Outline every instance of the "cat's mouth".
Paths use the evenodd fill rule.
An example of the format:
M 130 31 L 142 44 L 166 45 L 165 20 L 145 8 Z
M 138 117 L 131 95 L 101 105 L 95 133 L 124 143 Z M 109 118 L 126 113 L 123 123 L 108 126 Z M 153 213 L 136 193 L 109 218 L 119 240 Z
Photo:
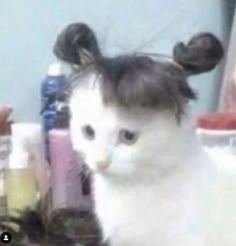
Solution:
M 110 164 L 106 163 L 98 163 L 100 164 L 96 164 L 92 171 L 95 173 L 99 174 L 103 174 L 107 173 L 109 168 Z

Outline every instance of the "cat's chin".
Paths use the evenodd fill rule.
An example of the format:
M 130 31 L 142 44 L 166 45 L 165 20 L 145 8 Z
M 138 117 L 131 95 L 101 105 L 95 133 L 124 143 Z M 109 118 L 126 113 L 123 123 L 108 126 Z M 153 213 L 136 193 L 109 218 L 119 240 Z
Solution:
M 106 180 L 108 180 L 115 183 L 125 183 L 129 182 L 129 183 L 133 181 L 138 180 L 135 173 L 125 172 L 120 171 L 116 171 L 109 169 L 107 169 L 103 171 L 92 171 L 93 176 L 96 177 Z
M 108 170 L 102 170 L 92 169 L 91 172 L 93 175 L 99 175 L 104 176 L 109 174 Z
M 97 175 L 107 177 L 113 178 L 111 177 L 115 177 L 119 178 L 117 177 L 129 178 L 134 175 L 126 173 L 113 172 L 110 170 L 102 170 L 104 171 L 98 170 L 94 170 L 92 171 L 93 175 Z

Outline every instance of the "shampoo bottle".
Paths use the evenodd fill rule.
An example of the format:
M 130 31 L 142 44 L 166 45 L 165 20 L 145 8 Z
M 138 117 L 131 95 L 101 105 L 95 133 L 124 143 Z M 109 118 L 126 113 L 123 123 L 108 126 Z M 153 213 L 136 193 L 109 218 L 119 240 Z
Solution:
M 51 130 L 55 128 L 56 122 L 56 103 L 61 95 L 65 91 L 66 83 L 66 76 L 63 74 L 61 65 L 60 63 L 50 64 L 48 71 L 48 73 L 41 86 L 41 97 L 42 105 L 41 112 L 43 124 L 44 131 L 46 132 L 46 137 L 45 141 L 46 145 L 46 156 L 50 164 L 50 159 L 48 145 L 48 137 L 47 133 Z
M 69 207 L 79 208 L 83 205 L 81 203 L 83 202 L 82 195 L 80 175 L 80 166 L 77 164 L 72 148 L 69 131 L 68 129 L 55 129 L 49 132 L 49 140 L 51 164 L 51 174 L 52 192 L 52 196 L 53 208 L 57 209 Z
M 6 188 L 7 198 L 8 214 L 11 216 L 20 216 L 20 212 L 28 208 L 33 209 L 36 205 L 37 197 L 36 181 L 33 168 L 29 167 L 28 163 L 29 161 L 29 156 L 27 152 L 21 148 L 15 148 L 11 153 L 9 159 L 9 164 L 8 168 L 6 172 Z
M 72 146 L 70 133 L 69 128 L 69 110 L 68 105 L 65 98 L 61 97 L 61 101 L 58 101 L 57 106 L 56 129 L 51 130 L 49 133 L 49 143 L 51 166 L 51 173 L 52 195 L 53 208 L 55 209 L 68 207 L 72 207 L 83 210 L 92 210 L 93 206 L 93 202 L 88 188 L 90 188 L 90 181 L 87 176 L 83 171 L 83 167 L 82 163 L 74 152 Z

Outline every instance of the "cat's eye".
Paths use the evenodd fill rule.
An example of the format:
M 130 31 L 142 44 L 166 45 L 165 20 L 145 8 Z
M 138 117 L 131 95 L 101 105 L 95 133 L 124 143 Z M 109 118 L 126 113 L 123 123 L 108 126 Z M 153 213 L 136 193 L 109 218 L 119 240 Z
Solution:
M 125 129 L 122 129 L 119 133 L 119 138 L 120 142 L 124 143 L 125 144 L 130 145 L 134 144 L 137 140 L 138 138 L 138 134 L 129 130 Z
M 82 132 L 84 137 L 89 140 L 93 140 L 95 137 L 95 132 L 93 128 L 89 125 L 86 125 L 82 127 Z

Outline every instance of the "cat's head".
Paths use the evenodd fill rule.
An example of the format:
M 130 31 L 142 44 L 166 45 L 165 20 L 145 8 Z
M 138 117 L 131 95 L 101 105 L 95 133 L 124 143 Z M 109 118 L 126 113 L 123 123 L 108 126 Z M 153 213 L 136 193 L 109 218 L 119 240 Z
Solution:
M 134 174 L 142 174 L 153 172 L 156 168 L 167 169 L 174 164 L 180 153 L 182 139 L 181 122 L 188 101 L 196 99 L 196 95 L 187 82 L 187 76 L 210 71 L 217 65 L 223 55 L 223 50 L 221 44 L 216 37 L 208 33 L 202 33 L 193 37 L 188 44 L 178 43 L 175 47 L 173 53 L 173 59 L 158 55 L 152 55 L 139 53 L 119 56 L 111 58 L 104 57 L 100 51 L 93 31 L 86 24 L 71 24 L 60 34 L 55 47 L 55 52 L 58 57 L 78 67 L 71 81 L 71 90 L 70 103 L 71 119 L 70 123 L 73 146 L 83 157 L 88 166 L 94 171 L 103 175 L 108 174 L 134 176 Z

